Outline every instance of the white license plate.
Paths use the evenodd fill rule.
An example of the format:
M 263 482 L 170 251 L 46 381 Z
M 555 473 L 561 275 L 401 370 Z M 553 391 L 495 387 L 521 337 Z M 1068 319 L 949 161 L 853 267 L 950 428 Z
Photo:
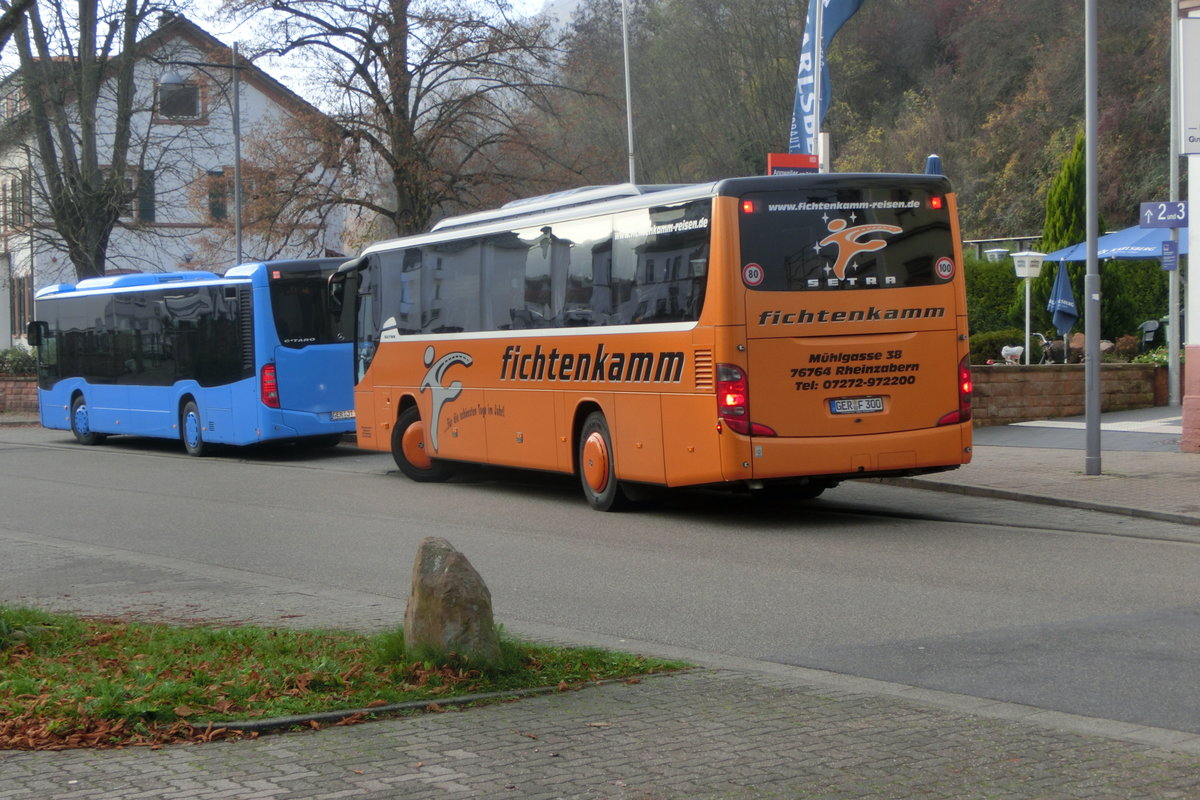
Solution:
M 852 414 L 881 412 L 884 408 L 883 398 L 878 396 L 833 399 L 829 401 L 831 412 L 835 414 Z
M 354 410 L 343 410 L 331 412 L 331 419 L 334 420 L 353 419 L 357 416 Z

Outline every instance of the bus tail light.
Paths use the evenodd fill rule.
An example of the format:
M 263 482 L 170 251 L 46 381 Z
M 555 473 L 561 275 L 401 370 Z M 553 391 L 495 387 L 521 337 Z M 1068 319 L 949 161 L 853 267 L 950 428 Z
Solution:
M 937 424 L 942 425 L 956 424 L 970 421 L 972 417 L 972 407 L 973 385 L 971 377 L 969 362 L 969 356 L 964 356 L 958 366 L 957 384 L 958 388 L 959 408 L 955 411 L 949 413 L 940 418 Z
M 271 408 L 280 408 L 276 368 L 273 363 L 268 363 L 263 366 L 261 371 L 260 380 L 261 401 L 265 405 Z
M 735 365 L 725 364 L 718 364 L 716 386 L 717 392 L 718 416 L 717 427 L 719 432 L 726 426 L 736 433 L 759 436 L 777 436 L 776 432 L 767 426 L 752 422 L 749 417 L 749 394 L 747 377 L 743 370 Z

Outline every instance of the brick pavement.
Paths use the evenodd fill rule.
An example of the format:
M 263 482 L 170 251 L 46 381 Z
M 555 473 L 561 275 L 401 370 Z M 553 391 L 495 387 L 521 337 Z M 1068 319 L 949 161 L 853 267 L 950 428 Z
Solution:
M 702 669 L 628 684 L 618 683 L 468 710 L 393 719 L 346 727 L 272 735 L 250 741 L 114 751 L 0 752 L 0 800 L 217 800 L 259 800 L 357 798 L 607 798 L 613 800 L 664 800 L 668 798 L 981 798 L 1200 798 L 1200 755 L 924 705 L 898 698 L 806 684 L 791 675 L 727 669 Z

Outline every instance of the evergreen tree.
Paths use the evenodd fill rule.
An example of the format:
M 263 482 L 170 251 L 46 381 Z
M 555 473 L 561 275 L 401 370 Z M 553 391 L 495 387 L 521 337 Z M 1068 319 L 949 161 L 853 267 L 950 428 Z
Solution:
M 1047 253 L 1085 241 L 1087 236 L 1086 217 L 1086 142 L 1082 130 L 1076 136 L 1074 144 L 1047 192 L 1046 210 L 1041 247 Z M 1031 312 L 1036 326 L 1048 331 L 1052 328 L 1051 316 L 1045 311 L 1055 280 L 1058 264 L 1047 262 L 1038 278 L 1032 282 Z M 1084 319 L 1083 282 L 1086 271 L 1086 261 L 1068 262 L 1068 269 L 1079 315 L 1075 328 L 1082 331 Z M 1099 217 L 1098 231 L 1102 234 L 1105 230 L 1104 219 Z

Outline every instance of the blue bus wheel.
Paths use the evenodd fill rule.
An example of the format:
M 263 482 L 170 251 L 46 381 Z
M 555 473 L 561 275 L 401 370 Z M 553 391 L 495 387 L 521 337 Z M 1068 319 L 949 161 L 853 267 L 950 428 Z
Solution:
M 92 431 L 87 403 L 83 396 L 79 395 L 73 399 L 71 410 L 71 430 L 76 440 L 81 444 L 90 446 L 103 441 L 106 435 Z
M 187 453 L 192 456 L 199 457 L 206 455 L 206 444 L 203 438 L 202 422 L 195 401 L 188 401 L 185 405 L 182 413 L 180 426 L 182 439 Z

